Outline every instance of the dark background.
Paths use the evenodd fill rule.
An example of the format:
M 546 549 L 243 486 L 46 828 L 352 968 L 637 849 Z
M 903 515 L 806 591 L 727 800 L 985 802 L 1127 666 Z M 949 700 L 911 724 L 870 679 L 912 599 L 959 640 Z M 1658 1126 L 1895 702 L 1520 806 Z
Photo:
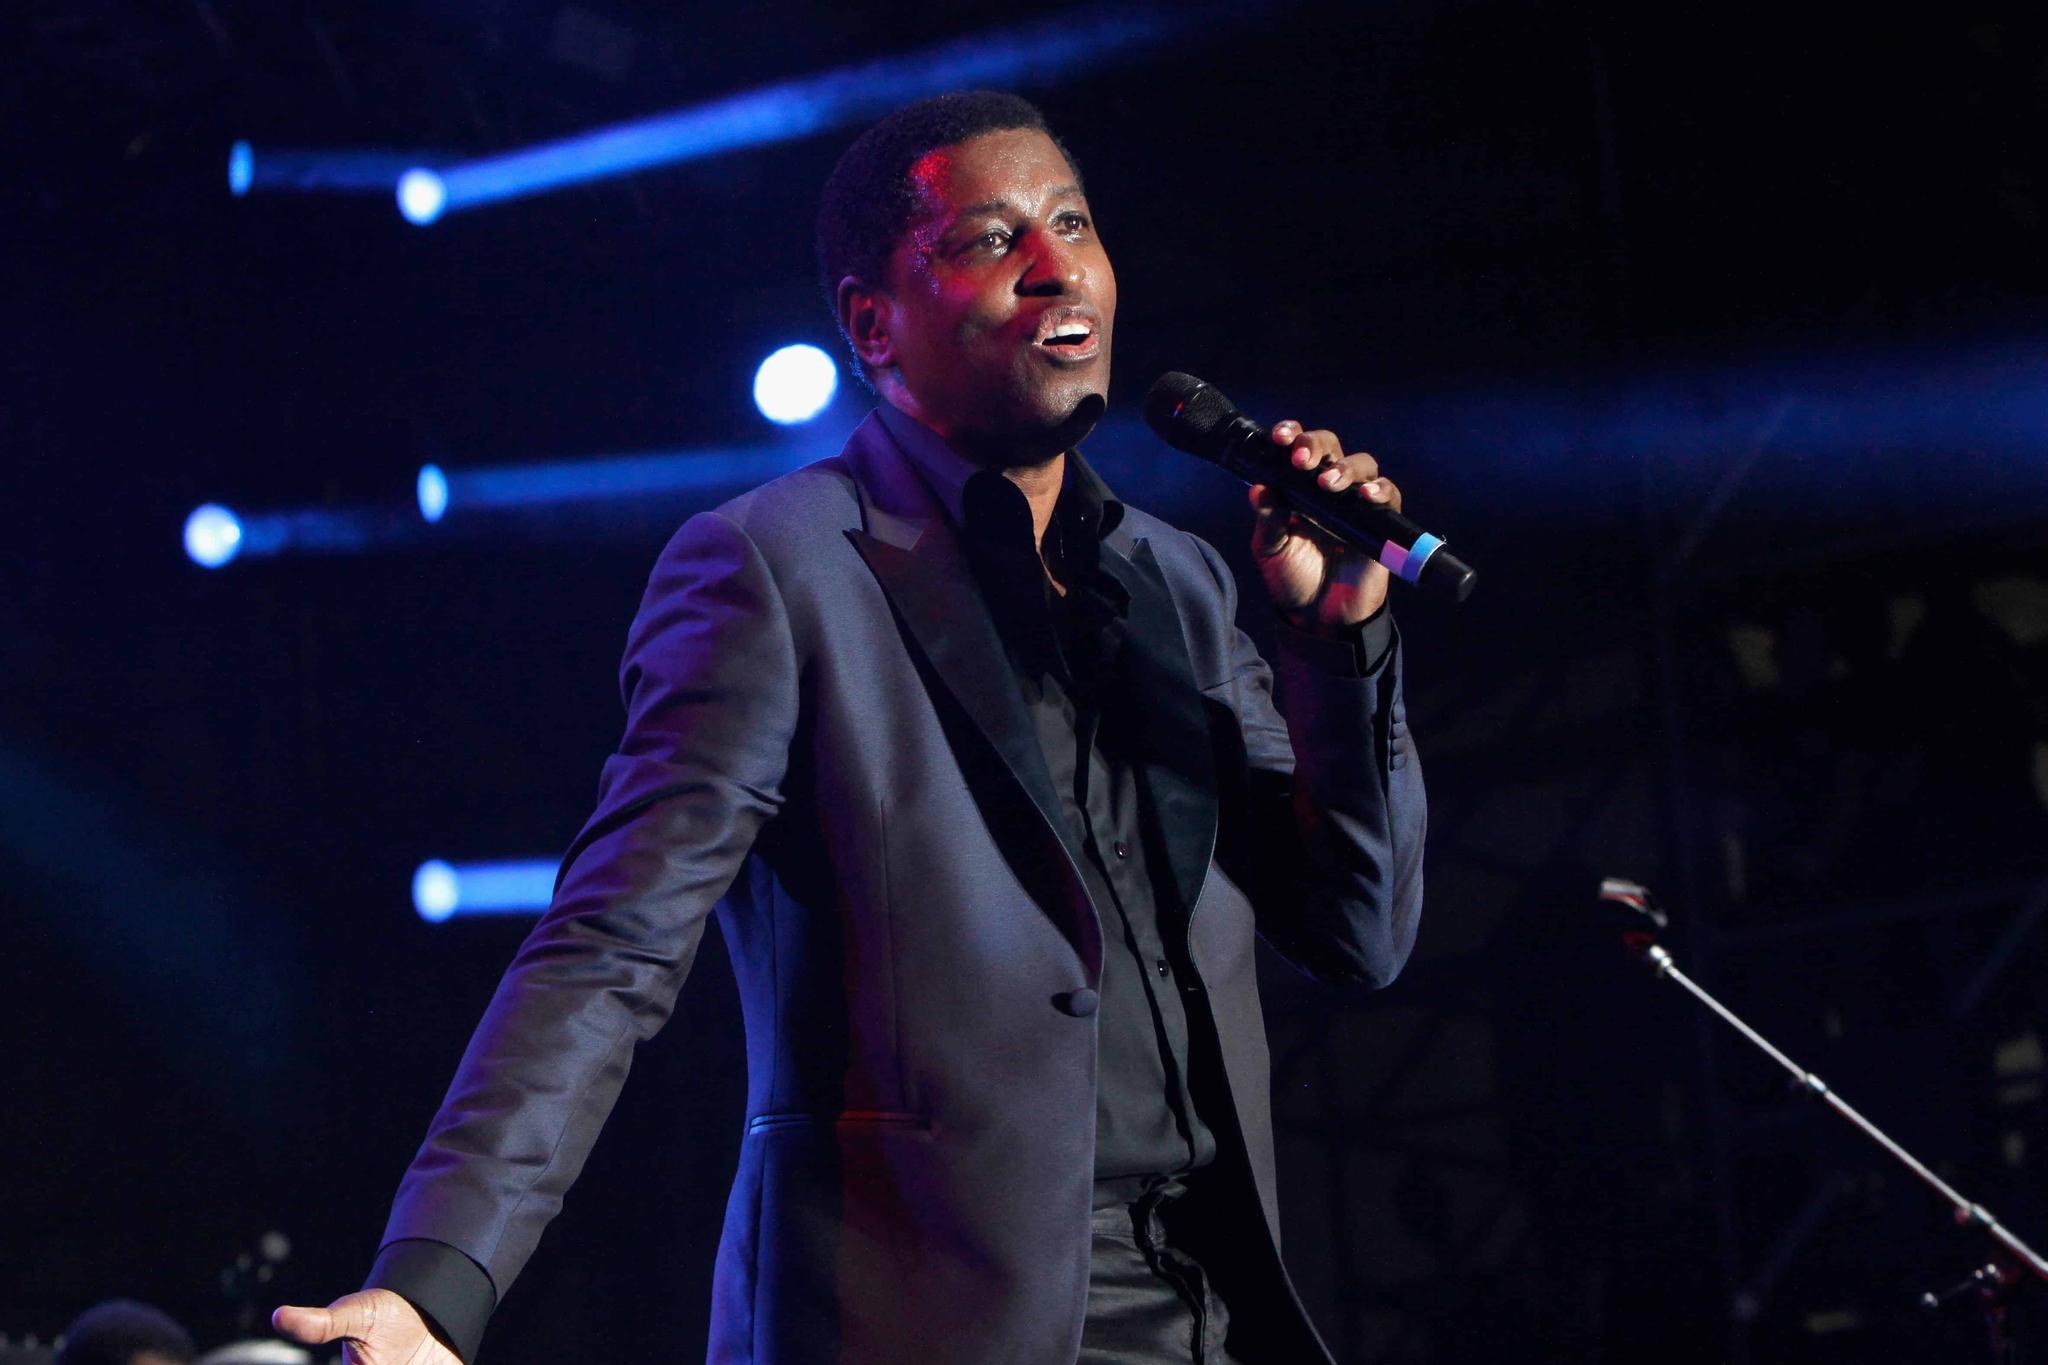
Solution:
M 1468 606 L 1399 605 L 1433 811 L 1428 921 L 1408 975 L 1370 999 L 1268 974 L 1291 1263 L 1345 1361 L 1962 1361 L 1982 1350 L 1971 1312 L 1920 1316 L 1909 1303 L 1982 1259 L 1940 1204 L 1627 960 L 1585 913 L 1599 874 L 1647 879 L 1679 910 L 1673 949 L 1711 988 L 2021 1233 L 2048 1239 L 2041 1176 L 2048 728 L 2047 20 L 1969 3 L 1875 12 L 1395 1 L 1256 9 L 1075 80 L 1027 85 L 1078 155 L 1120 277 L 1116 409 L 1168 367 L 1210 376 L 1254 412 L 1330 425 L 1373 451 L 1486 578 Z M 255 1301 L 323 1301 L 359 1282 L 394 1187 L 523 923 L 416 918 L 408 880 L 422 859 L 553 856 L 578 827 L 620 720 L 612 673 L 648 564 L 689 500 L 412 522 L 414 470 L 823 437 L 860 416 L 851 385 L 809 438 L 771 431 L 747 396 L 754 363 L 786 340 L 836 346 L 810 274 L 814 194 L 851 129 L 408 225 L 385 196 L 228 195 L 228 145 L 501 150 L 1047 14 L 834 5 L 682 6 L 627 0 L 195 0 L 190 4 L 26 0 L 0 17 L 6 320 L 0 358 L 0 1333 L 49 1335 L 101 1296 L 155 1299 L 214 1345 L 238 1333 L 233 1264 L 274 1228 L 294 1245 Z M 743 1087 L 736 1003 L 722 952 L 707 945 L 672 1026 L 648 1048 L 588 1172 L 491 1331 L 492 1362 L 697 1358 Z M 178 542 L 185 513 L 208 499 L 245 509 L 378 508 L 404 533 L 371 551 L 192 565 Z M 1120 491 L 1242 555 L 1241 493 L 1124 425 L 1089 447 Z

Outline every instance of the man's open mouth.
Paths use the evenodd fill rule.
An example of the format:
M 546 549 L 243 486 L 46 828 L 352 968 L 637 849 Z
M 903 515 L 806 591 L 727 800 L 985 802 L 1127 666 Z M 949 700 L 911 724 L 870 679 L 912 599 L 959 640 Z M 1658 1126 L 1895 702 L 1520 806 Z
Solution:
M 1080 360 L 1093 357 L 1100 349 L 1098 323 L 1091 310 L 1063 309 L 1049 313 L 1040 320 L 1034 343 L 1051 355 L 1064 359 Z

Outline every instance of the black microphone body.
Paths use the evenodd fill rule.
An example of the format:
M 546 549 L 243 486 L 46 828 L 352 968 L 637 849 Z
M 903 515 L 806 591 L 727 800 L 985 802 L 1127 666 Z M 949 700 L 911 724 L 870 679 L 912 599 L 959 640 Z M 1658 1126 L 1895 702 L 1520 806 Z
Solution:
M 1250 484 L 1262 484 L 1274 490 L 1292 510 L 1331 537 L 1366 550 L 1406 582 L 1457 601 L 1466 600 L 1476 583 L 1476 570 L 1449 552 L 1443 540 L 1392 508 L 1366 500 L 1351 490 L 1334 492 L 1319 485 L 1318 471 L 1295 468 L 1285 448 L 1272 441 L 1269 431 L 1246 416 L 1213 386 L 1182 372 L 1169 372 L 1154 383 L 1144 402 L 1144 417 L 1156 434 L 1176 448 L 1220 466 Z

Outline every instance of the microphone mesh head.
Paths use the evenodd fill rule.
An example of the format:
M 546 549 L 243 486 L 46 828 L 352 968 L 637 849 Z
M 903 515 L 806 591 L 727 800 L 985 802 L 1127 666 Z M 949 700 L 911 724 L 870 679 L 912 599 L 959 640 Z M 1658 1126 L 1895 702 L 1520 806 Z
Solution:
M 1143 405 L 1145 419 L 1154 432 L 1175 448 L 1206 459 L 1217 459 L 1220 444 L 1227 441 L 1226 426 L 1238 413 L 1230 400 L 1204 381 L 1183 372 L 1169 372 L 1161 376 L 1149 390 Z

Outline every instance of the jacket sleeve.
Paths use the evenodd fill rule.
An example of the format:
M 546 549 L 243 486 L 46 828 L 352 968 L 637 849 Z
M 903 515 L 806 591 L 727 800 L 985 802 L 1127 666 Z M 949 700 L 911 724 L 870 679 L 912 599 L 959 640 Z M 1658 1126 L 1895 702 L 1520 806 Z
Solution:
M 1413 947 L 1421 910 L 1426 803 L 1421 768 L 1406 724 L 1400 640 L 1384 614 L 1367 624 L 1356 640 L 1327 640 L 1280 627 L 1276 669 L 1270 668 L 1246 634 L 1234 628 L 1223 678 L 1204 690 L 1235 713 L 1242 753 L 1226 754 L 1222 782 L 1230 801 L 1218 847 L 1219 864 L 1251 896 L 1260 935 L 1299 968 L 1323 981 L 1383 986 L 1397 975 Z M 1236 592 L 1232 575 L 1211 546 L 1200 548 L 1224 595 L 1225 621 L 1235 620 Z
M 797 666 L 787 617 L 767 565 L 752 540 L 728 516 L 706 512 L 686 522 L 658 561 L 630 634 L 621 674 L 627 721 L 620 747 L 604 766 L 596 809 L 564 858 L 550 908 L 516 954 L 476 1031 L 424 1143 L 398 1189 L 373 1282 L 409 1297 L 469 1360 L 484 1319 L 520 1270 L 579 1170 L 622 1085 L 634 1046 L 662 1026 L 699 945 L 705 916 L 733 881 L 761 827 L 777 810 L 798 708 Z

